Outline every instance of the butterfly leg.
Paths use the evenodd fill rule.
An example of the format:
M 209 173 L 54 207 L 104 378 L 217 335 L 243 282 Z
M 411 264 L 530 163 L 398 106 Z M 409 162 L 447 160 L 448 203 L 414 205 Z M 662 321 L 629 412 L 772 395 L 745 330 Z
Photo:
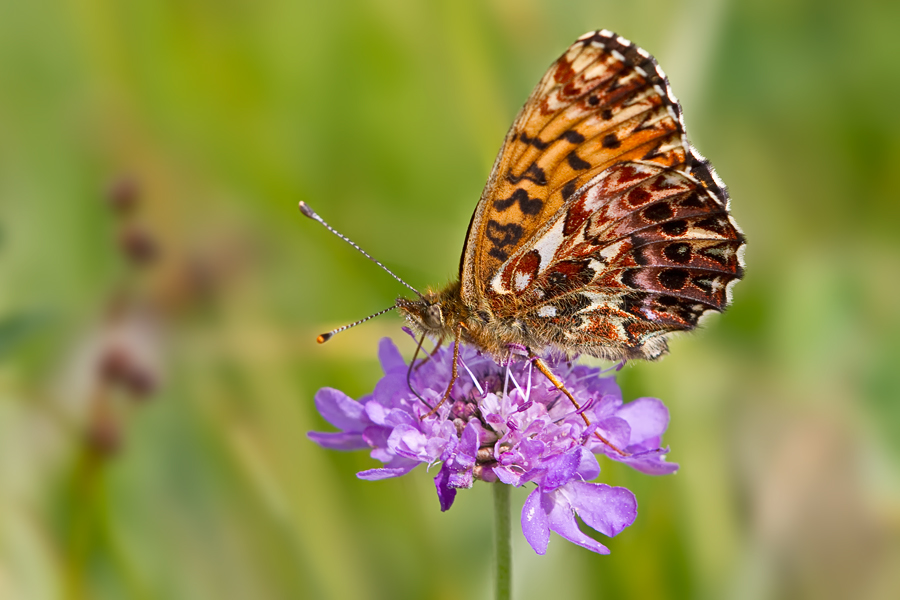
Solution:
M 451 379 L 447 388 L 440 401 L 427 413 L 421 417 L 422 420 L 434 414 L 449 397 L 453 386 L 458 377 L 458 362 L 460 341 L 463 325 L 459 324 L 456 330 L 453 353 Z
M 433 350 L 428 353 L 413 369 L 417 370 L 422 366 L 427 363 L 427 361 L 434 357 L 443 344 L 444 339 L 442 336 L 437 342 Z
M 539 357 L 529 350 L 529 354 L 538 370 L 545 375 L 556 388 L 564 393 L 577 410 L 581 410 L 581 405 L 577 402 L 572 394 L 568 390 L 560 379 L 556 376 L 545 362 Z M 599 440 L 621 456 L 628 456 L 628 454 L 620 449 L 605 438 L 596 431 L 593 433 Z M 581 417 L 588 427 L 591 425 L 590 420 L 584 412 L 580 412 Z
M 413 387 L 411 379 L 413 371 L 415 370 L 416 361 L 418 354 L 420 351 L 426 335 L 423 333 L 417 344 L 417 346 L 407 371 L 406 380 L 408 388 L 420 401 L 427 405 L 427 403 Z

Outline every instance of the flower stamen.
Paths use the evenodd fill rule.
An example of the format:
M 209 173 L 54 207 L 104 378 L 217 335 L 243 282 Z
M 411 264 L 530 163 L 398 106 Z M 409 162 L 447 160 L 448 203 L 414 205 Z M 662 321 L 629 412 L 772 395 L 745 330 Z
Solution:
M 466 364 L 464 360 L 460 356 L 459 362 L 463 367 L 469 375 L 473 383 L 478 390 L 481 396 L 484 396 L 485 392 L 475 376 Z

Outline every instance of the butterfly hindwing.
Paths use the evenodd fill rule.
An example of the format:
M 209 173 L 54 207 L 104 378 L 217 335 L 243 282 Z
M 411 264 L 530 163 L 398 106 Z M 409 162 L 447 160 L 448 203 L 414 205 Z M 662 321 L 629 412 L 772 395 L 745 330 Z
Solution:
M 705 311 L 722 311 L 728 302 L 728 286 L 742 276 L 741 250 L 744 238 L 728 214 L 724 188 L 708 189 L 703 180 L 715 181 L 715 176 L 700 156 L 692 153 L 695 175 L 651 162 L 626 162 L 611 166 L 570 197 L 566 204 L 509 258 L 491 280 L 486 293 L 494 315 L 501 320 L 525 312 L 522 321 L 550 344 L 605 358 L 654 358 L 667 349 L 661 336 L 672 331 L 692 329 Z

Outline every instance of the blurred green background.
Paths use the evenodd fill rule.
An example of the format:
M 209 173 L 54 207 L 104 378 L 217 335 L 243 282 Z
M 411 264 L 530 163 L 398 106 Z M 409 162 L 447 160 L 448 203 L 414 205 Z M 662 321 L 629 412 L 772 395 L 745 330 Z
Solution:
M 602 459 L 602 481 L 630 487 L 638 497 L 640 516 L 600 557 L 553 536 L 547 556 L 538 558 L 514 529 L 514 589 L 517 598 L 895 598 L 900 588 L 900 236 L 900 121 L 893 117 L 900 94 L 900 2 L 787 0 L 603 1 L 501 0 L 387 1 L 108 0 L 0 2 L 0 598 L 447 598 L 491 597 L 491 502 L 485 484 L 460 494 L 451 511 L 440 513 L 431 477 L 421 468 L 405 478 L 374 483 L 357 480 L 353 473 L 376 464 L 365 454 L 324 451 L 305 439 L 307 430 L 329 428 L 314 410 L 313 395 L 322 386 L 336 386 L 359 398 L 381 375 L 375 356 L 377 339 L 390 334 L 411 355 L 396 315 L 385 316 L 317 347 L 315 334 L 389 306 L 403 288 L 296 211 L 301 198 L 418 288 L 443 283 L 455 274 L 466 226 L 507 126 L 544 70 L 578 35 L 595 28 L 613 29 L 656 54 L 682 102 L 691 137 L 731 188 L 734 215 L 749 236 L 748 269 L 730 310 L 693 335 L 677 337 L 662 362 L 630 365 L 618 376 L 627 397 L 660 396 L 671 408 L 670 459 L 683 465 L 678 475 L 653 479 Z M 110 210 L 110 194 L 118 204 L 141 200 L 131 215 Z M 514 491 L 516 519 L 527 490 Z

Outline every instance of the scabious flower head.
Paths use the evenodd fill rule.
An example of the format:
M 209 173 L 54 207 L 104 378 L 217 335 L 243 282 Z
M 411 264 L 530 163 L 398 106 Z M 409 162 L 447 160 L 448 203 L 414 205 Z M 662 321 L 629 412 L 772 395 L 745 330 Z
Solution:
M 547 357 L 546 362 L 580 404 L 580 410 L 524 357 L 504 366 L 471 348 L 459 348 L 459 377 L 448 400 L 430 415 L 442 397 L 451 378 L 453 348 L 443 348 L 411 372 L 391 340 L 386 338 L 380 342 L 379 357 L 385 374 L 375 387 L 374 392 L 356 401 L 332 387 L 320 389 L 315 398 L 317 409 L 339 432 L 309 432 L 309 437 L 323 447 L 342 450 L 368 449 L 383 466 L 358 473 L 361 479 L 376 480 L 405 475 L 422 462 L 430 467 L 441 463 L 435 482 L 442 511 L 449 509 L 459 488 L 471 488 L 476 479 L 518 486 L 534 486 L 523 507 L 521 522 L 524 535 L 537 554 L 545 554 L 550 530 L 575 543 L 604 555 L 610 550 L 580 530 L 574 515 L 602 534 L 613 537 L 636 519 L 636 501 L 629 489 L 590 482 L 600 474 L 596 452 L 648 474 L 667 474 L 676 471 L 679 465 L 665 461 L 666 449 L 660 448 L 661 437 L 668 424 L 668 410 L 657 398 L 641 398 L 625 404 L 613 376 L 605 377 L 598 367 L 574 366 L 564 359 Z M 410 386 L 429 404 L 422 403 Z

